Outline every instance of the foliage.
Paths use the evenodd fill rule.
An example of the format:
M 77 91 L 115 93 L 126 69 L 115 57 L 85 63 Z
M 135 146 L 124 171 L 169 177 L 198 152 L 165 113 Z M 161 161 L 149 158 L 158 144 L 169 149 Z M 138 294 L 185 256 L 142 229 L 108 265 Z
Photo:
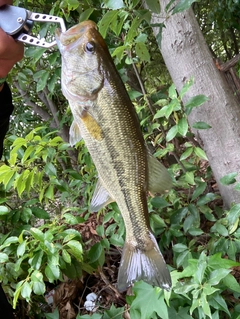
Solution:
M 173 285 L 170 293 L 142 282 L 135 283 L 132 295 L 126 296 L 127 308 L 114 304 L 106 310 L 99 301 L 96 313 L 88 315 L 79 311 L 77 318 L 93 319 L 122 318 L 127 314 L 133 318 L 179 318 L 230 318 L 239 319 L 240 306 L 237 301 L 240 294 L 239 285 L 234 276 L 234 269 L 238 267 L 237 258 L 240 251 L 239 204 L 233 205 L 229 211 L 222 210 L 220 197 L 212 186 L 214 182 L 205 153 L 193 136 L 187 118 L 193 108 L 200 107 L 208 99 L 203 95 L 196 96 L 183 106 L 181 100 L 193 82 L 193 78 L 187 81 L 181 92 L 177 93 L 174 85 L 170 85 L 168 74 L 159 75 L 159 52 L 150 28 L 151 12 L 159 13 L 159 1 L 146 1 L 150 10 L 143 9 L 139 0 L 127 1 L 79 1 L 68 0 L 52 2 L 44 0 L 34 5 L 26 1 L 17 1 L 16 4 L 35 11 L 65 16 L 67 27 L 89 18 L 97 22 L 101 33 L 104 37 L 123 80 L 126 84 L 139 117 L 142 130 L 146 143 L 155 156 L 167 165 L 174 182 L 173 190 L 161 197 L 149 198 L 148 205 L 151 226 L 170 267 Z M 59 318 L 58 307 L 54 312 L 43 315 L 34 305 L 45 302 L 43 297 L 48 283 L 56 285 L 66 278 L 82 277 L 83 272 L 90 273 L 97 272 L 106 263 L 106 253 L 113 247 L 123 247 L 125 233 L 124 224 L 116 204 L 111 204 L 98 215 L 101 221 L 96 228 L 96 234 L 101 238 L 96 242 L 84 241 L 79 231 L 75 229 L 75 225 L 87 223 L 90 215 L 88 209 L 96 179 L 96 172 L 82 140 L 74 150 L 68 143 L 68 128 L 71 123 L 71 116 L 60 90 L 60 56 L 57 49 L 46 50 L 27 46 L 24 59 L 11 74 L 12 82 L 18 90 L 14 89 L 16 111 L 10 132 L 5 142 L 4 162 L 0 164 L 0 224 L 1 228 L 0 245 L 0 278 L 15 307 L 22 300 L 26 300 L 35 312 L 34 317 Z M 53 36 L 55 26 L 50 24 L 35 25 L 34 32 L 48 38 Z M 222 182 L 226 185 L 236 182 L 236 172 L 222 178 Z M 188 8 L 193 1 L 181 1 L 173 13 Z M 199 129 L 209 129 L 208 123 L 198 122 L 193 125 Z M 39 118 L 45 123 L 39 127 Z M 19 92 L 23 100 L 19 99 Z
M 206 41 L 209 46 L 214 57 L 224 61 L 229 60 L 235 55 L 239 53 L 240 38 L 239 37 L 239 18 L 238 14 L 240 7 L 239 1 L 228 0 L 218 1 L 205 1 L 200 1 L 194 4 L 194 10 L 200 26 L 203 32 Z

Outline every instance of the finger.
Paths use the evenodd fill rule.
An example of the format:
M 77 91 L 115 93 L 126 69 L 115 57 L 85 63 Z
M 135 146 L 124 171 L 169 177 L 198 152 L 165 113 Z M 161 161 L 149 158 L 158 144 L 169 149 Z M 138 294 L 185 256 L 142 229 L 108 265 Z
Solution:
M 12 5 L 13 3 L 13 1 L 11 0 L 0 0 L 0 6 L 7 4 Z
M 15 40 L 10 36 L 8 35 L 0 28 L 0 59 L 5 59 L 14 60 L 14 62 L 16 62 L 22 59 L 24 51 L 24 47 L 23 43 L 19 42 Z
M 6 77 L 14 65 L 15 63 L 11 60 L 1 60 L 0 58 L 0 78 L 2 78 Z

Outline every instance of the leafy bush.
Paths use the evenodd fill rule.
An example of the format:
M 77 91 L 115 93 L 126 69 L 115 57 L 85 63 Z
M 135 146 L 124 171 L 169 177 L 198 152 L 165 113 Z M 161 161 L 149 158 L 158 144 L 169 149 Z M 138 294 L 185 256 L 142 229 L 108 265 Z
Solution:
M 183 106 L 181 100 L 192 84 L 194 79 L 189 80 L 178 95 L 173 85 L 165 86 L 168 75 L 151 77 L 147 75 L 159 73 L 159 54 L 153 61 L 149 58 L 155 56 L 157 47 L 149 28 L 151 13 L 140 6 L 140 1 L 130 1 L 127 6 L 123 1 L 111 1 L 97 2 L 91 7 L 88 1 L 56 1 L 51 9 L 51 14 L 60 15 L 64 13 L 68 26 L 89 18 L 98 22 L 100 30 L 105 37 L 112 55 L 123 79 L 127 84 L 129 92 L 137 111 L 146 143 L 155 156 L 166 164 L 174 181 L 173 190 L 161 197 L 149 198 L 148 205 L 151 226 L 171 270 L 173 285 L 170 293 L 142 282 L 136 283 L 132 289 L 132 295 L 122 296 L 126 302 L 126 307 L 114 303 L 108 310 L 100 300 L 97 304 L 95 313 L 86 314 L 86 310 L 80 309 L 76 318 L 94 319 L 121 318 L 143 319 L 156 318 L 198 318 L 228 318 L 239 319 L 240 307 L 239 303 L 240 289 L 237 280 L 239 271 L 240 233 L 239 222 L 240 204 L 234 204 L 228 212 L 223 209 L 205 153 L 195 139 L 188 124 L 187 117 L 194 107 L 200 107 L 207 100 L 203 94 L 195 97 Z M 60 57 L 57 51 L 48 52 L 38 48 L 28 47 L 26 51 L 27 66 L 22 62 L 16 75 L 19 82 L 19 89 L 27 106 L 20 103 L 17 95 L 15 101 L 18 106 L 14 125 L 5 143 L 11 151 L 4 154 L 5 161 L 0 167 L 1 198 L 0 203 L 0 224 L 1 228 L 0 243 L 0 278 L 15 307 L 22 300 L 29 302 L 34 317 L 61 318 L 57 307 L 53 313 L 42 314 L 38 305 L 44 302 L 44 294 L 49 283 L 55 286 L 66 278 L 81 277 L 84 272 L 97 275 L 108 261 L 108 253 L 112 247 L 123 247 L 125 233 L 124 224 L 116 204 L 112 204 L 97 215 L 99 222 L 95 230 L 97 239 L 92 246 L 91 239 L 86 240 L 75 226 L 89 223 L 90 216 L 88 209 L 96 179 L 96 172 L 83 142 L 79 142 L 75 152 L 64 139 L 64 127 L 71 123 L 70 114 L 60 93 Z M 42 28 L 36 25 L 36 32 L 44 36 L 52 35 L 55 27 L 43 24 Z M 46 125 L 40 127 L 31 108 L 41 110 L 46 117 Z M 235 183 L 236 172 L 222 178 L 224 185 Z M 36 6 L 35 11 L 49 12 L 48 2 L 43 1 L 43 9 Z M 193 125 L 198 129 L 209 129 L 208 123 L 198 122 Z M 152 1 L 147 1 L 152 11 L 158 13 L 160 8 Z M 139 79 L 141 89 L 132 86 L 139 74 L 144 80 Z M 185 9 L 187 1 L 180 1 L 180 10 Z M 58 110 L 49 107 L 59 104 Z M 131 80 L 132 68 L 136 76 Z M 147 43 L 150 38 L 151 46 Z M 24 6 L 25 2 L 18 2 Z M 239 190 L 239 183 L 235 188 Z

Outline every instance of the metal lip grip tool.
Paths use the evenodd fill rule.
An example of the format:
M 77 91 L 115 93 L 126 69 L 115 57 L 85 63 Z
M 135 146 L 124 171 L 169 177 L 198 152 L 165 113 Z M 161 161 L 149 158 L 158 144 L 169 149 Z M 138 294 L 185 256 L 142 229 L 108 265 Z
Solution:
M 46 42 L 45 39 L 39 39 L 30 35 L 31 30 L 35 21 L 39 22 L 58 23 L 60 24 L 61 31 L 64 32 L 66 31 L 66 27 L 63 19 L 59 17 L 45 14 L 35 13 L 30 11 L 23 8 L 13 6 L 9 5 L 5 5 L 0 8 L 0 26 L 6 33 L 10 35 L 17 40 L 28 44 L 36 46 L 45 48 L 49 48 L 55 46 L 56 42 L 55 40 L 51 42 Z

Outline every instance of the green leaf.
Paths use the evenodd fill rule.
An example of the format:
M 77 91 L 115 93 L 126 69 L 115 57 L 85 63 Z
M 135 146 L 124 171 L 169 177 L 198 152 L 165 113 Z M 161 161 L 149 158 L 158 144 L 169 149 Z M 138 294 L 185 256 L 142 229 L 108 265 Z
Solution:
M 216 285 L 232 271 L 230 269 L 220 268 L 218 269 L 217 269 L 211 272 L 208 281 L 207 279 L 208 284 L 212 285 L 212 286 Z
M 59 318 L 59 313 L 58 308 L 56 308 L 53 313 L 45 313 L 46 317 L 46 319 L 59 319 L 60 317 Z M 76 319 L 79 317 L 77 315 Z
M 92 316 L 87 315 L 83 315 L 81 316 L 78 314 L 76 318 L 77 319 L 103 319 L 102 316 L 102 314 L 94 313 L 92 314 L 90 315 Z M 112 319 L 114 319 L 113 317 Z
M 176 263 L 178 268 L 184 265 L 185 261 L 186 263 L 188 259 L 191 258 L 191 255 L 189 251 L 187 250 L 184 251 L 180 254 L 178 256 L 176 260 Z
M 0 263 L 4 263 L 9 260 L 7 259 L 9 258 L 7 254 L 5 253 L 0 252 Z
M 127 46 L 123 45 L 118 47 L 113 51 L 112 56 L 112 57 L 116 56 L 117 57 L 119 61 L 121 61 L 124 54 L 125 54 L 126 47 Z
M 27 244 L 25 240 L 18 246 L 17 251 L 17 256 L 19 257 L 24 255 L 26 248 L 26 244 Z
M 240 287 L 239 283 L 232 274 L 229 274 L 225 277 L 224 277 L 222 281 L 224 285 L 230 289 L 230 290 L 240 293 Z
M 75 238 L 75 239 L 79 239 L 79 240 L 81 239 L 81 235 L 80 234 L 77 230 L 73 229 L 68 229 L 64 231 L 64 234 L 62 234 L 64 237 L 63 243 L 65 243 Z M 66 233 L 66 237 L 65 235 Z
M 228 309 L 228 306 L 222 296 L 218 294 L 215 294 L 213 297 L 214 301 L 216 302 L 218 306 L 216 308 L 220 309 L 224 311 L 228 314 L 229 318 L 233 318 L 232 317 Z
M 169 87 L 168 92 L 169 96 L 173 101 L 173 99 L 177 99 L 177 95 L 176 86 L 175 87 L 174 83 Z
M 82 256 L 83 250 L 82 252 L 82 247 L 81 243 L 75 240 L 72 240 L 68 242 L 64 245 L 67 246 L 70 248 L 70 252 L 68 249 L 68 252 L 75 256 L 77 259 L 82 260 Z
M 219 288 L 216 288 L 212 287 L 212 286 L 209 282 L 205 282 L 203 286 L 203 293 L 208 296 L 209 295 L 210 295 L 216 292 L 217 291 L 219 291 Z
M 227 228 L 222 224 L 221 225 L 221 221 L 217 221 L 211 228 L 211 230 L 210 228 L 211 232 L 216 232 L 221 235 L 221 236 L 226 237 L 229 235 Z
M 102 243 L 97 243 L 95 244 L 91 247 L 89 252 L 88 254 L 89 260 L 90 258 L 90 263 L 92 263 L 96 261 L 100 258 L 101 254 L 102 254 L 103 248 L 101 244 Z
M 40 269 L 41 265 L 42 265 L 43 251 L 44 250 L 39 250 L 35 252 L 34 253 L 34 254 L 32 258 L 30 258 L 28 262 L 31 267 L 36 270 Z
M 17 189 L 17 191 L 20 198 L 22 194 L 26 187 L 26 181 L 29 174 L 29 170 L 24 170 L 26 171 L 23 171 L 21 175 L 15 180 L 14 187 L 18 188 Z
M 37 282 L 33 282 L 33 292 L 37 295 L 44 295 L 45 291 L 46 291 L 46 287 L 43 281 L 42 282 L 38 281 Z
M 42 209 L 38 207 L 31 207 L 32 211 L 32 212 L 34 215 L 36 217 L 40 219 L 50 219 L 50 217 L 49 213 Z
M 188 208 L 190 213 L 188 217 L 185 220 L 183 224 L 184 232 L 190 231 L 189 230 L 190 228 L 194 228 L 199 227 L 200 222 L 200 218 L 199 213 L 195 206 L 191 204 L 189 204 Z
M 151 202 L 152 206 L 156 208 L 164 208 L 170 206 L 170 204 L 162 197 L 157 196 L 153 198 L 152 197 Z
M 195 122 L 192 126 L 193 128 L 198 129 L 207 129 L 211 128 L 211 126 L 205 122 L 199 121 L 200 122 Z
M 40 271 L 36 270 L 35 269 L 31 275 L 31 278 L 32 282 L 42 282 L 43 280 L 43 275 Z
M 17 283 L 14 294 L 13 303 L 13 308 L 16 308 L 16 306 L 19 296 L 21 292 L 24 281 L 25 280 L 21 280 L 21 281 Z
M 125 313 L 124 307 L 117 307 L 117 308 L 112 304 L 109 310 L 106 310 L 103 315 L 102 319 L 122 319 L 123 317 L 124 311 Z
M 46 190 L 44 196 L 45 194 L 45 197 L 49 199 L 54 200 L 54 185 L 49 185 Z
M 151 24 L 151 27 L 155 27 L 156 28 L 157 26 L 158 30 L 158 33 L 156 35 L 156 40 L 159 47 L 161 49 L 162 33 L 163 28 L 165 28 L 165 24 L 163 23 L 157 23 L 155 24 Z
M 205 272 L 207 268 L 207 265 L 206 256 L 203 251 L 203 253 L 200 256 L 198 263 L 198 268 L 194 276 L 195 279 L 197 283 L 201 285 L 205 276 Z
M 135 48 L 137 57 L 138 56 L 140 60 L 141 61 L 145 61 L 149 62 L 150 60 L 150 55 L 146 45 L 144 44 L 146 43 L 141 42 L 137 42 Z
M 109 11 L 104 15 L 99 24 L 99 31 L 103 37 L 104 38 L 106 37 L 107 31 L 111 24 L 112 23 L 117 20 L 118 11 L 116 10 L 113 10 Z
M 173 99 L 169 104 L 164 106 L 159 110 L 157 112 L 154 117 L 154 119 L 162 117 L 164 117 L 164 116 L 168 119 L 173 112 L 179 110 L 179 107 L 181 110 L 180 104 L 178 100 L 179 99 Z M 158 104 L 157 102 L 156 104 Z
M 1 250 L 4 248 L 9 246 L 13 243 L 18 243 L 18 237 L 14 236 L 10 236 L 12 237 L 8 237 L 0 247 L 0 251 Z
M 104 0 L 104 2 L 107 8 L 114 10 L 120 9 L 125 7 L 124 2 L 121 0 Z
M 181 90 L 179 95 L 181 100 L 182 100 L 183 97 L 193 84 L 194 83 L 193 78 L 190 78 L 190 79 L 186 81 L 182 89 Z
M 165 302 L 164 297 L 163 291 L 159 288 L 156 287 L 154 288 L 146 283 L 141 281 L 134 283 L 133 291 L 135 295 L 134 301 L 131 301 L 130 315 L 133 319 L 132 312 L 136 311 L 139 312 L 138 318 L 153 318 L 153 316 L 156 318 L 155 314 L 157 314 L 163 319 L 169 319 L 168 312 L 168 308 Z
M 52 283 L 57 279 L 59 279 L 60 275 L 60 273 L 59 266 L 53 265 L 52 263 L 48 263 L 45 269 L 45 274 L 47 277 L 50 283 Z
M 195 179 L 194 172 L 190 171 L 187 171 L 185 175 L 185 181 L 191 185 L 195 185 Z
M 184 11 L 190 8 L 192 4 L 192 3 L 200 1 L 198 0 L 180 0 L 177 4 L 172 11 L 172 14 L 176 14 L 176 13 Z
M 219 196 L 213 193 L 208 193 L 204 195 L 197 201 L 197 205 L 199 206 L 204 205 L 214 200 L 219 198 Z
M 65 213 L 64 215 L 63 213 L 63 218 L 65 218 L 66 222 L 71 225 L 75 225 L 80 223 L 83 220 L 79 220 L 82 218 L 78 216 L 75 216 L 69 213 Z
M 193 193 L 191 201 L 193 201 L 202 194 L 205 190 L 207 186 L 207 183 L 205 182 L 199 182 L 196 188 Z
M 49 163 L 46 163 L 44 170 L 45 170 L 46 174 L 52 176 L 50 175 L 54 176 L 57 176 L 57 172 L 55 167 L 51 162 L 47 162 Z
M 189 307 L 180 307 L 178 308 L 178 312 L 172 307 L 170 308 L 169 309 L 169 318 L 182 319 L 193 319 L 193 317 L 189 315 Z
M 136 36 L 138 36 L 138 29 L 142 21 L 145 20 L 148 22 L 149 22 L 151 18 L 151 14 L 148 10 L 147 13 L 145 10 L 145 13 L 139 16 L 136 16 L 132 21 L 131 27 L 129 29 L 127 33 L 127 34 L 126 38 L 125 43 L 131 43 Z
M 0 216 L 7 215 L 9 212 L 8 208 L 5 206 L 0 206 Z
M 200 158 L 205 159 L 203 160 L 208 160 L 208 159 L 204 151 L 199 147 L 194 147 L 194 153 Z
M 182 161 L 189 157 L 192 153 L 193 151 L 193 147 L 188 147 L 190 148 L 187 148 L 185 152 L 181 155 L 180 160 Z
M 168 132 L 166 136 L 166 141 L 168 142 L 170 141 L 177 135 L 178 131 L 178 126 L 176 125 L 174 125 Z
M 153 221 L 154 223 L 153 229 L 155 225 L 156 226 L 162 228 L 162 227 L 165 228 L 167 227 L 166 223 L 163 221 L 165 220 L 158 215 L 156 214 L 151 214 L 150 217 L 150 221 Z
M 237 172 L 234 172 L 230 173 L 220 178 L 220 181 L 222 185 L 228 185 L 232 184 L 236 182 L 236 181 L 235 177 L 239 174 Z
M 240 191 L 240 183 L 237 183 L 234 187 L 235 190 Z
M 62 252 L 62 256 L 65 262 L 70 264 L 71 262 L 71 257 L 69 253 L 68 254 L 67 250 L 63 249 Z
M 28 301 L 30 300 L 30 296 L 32 291 L 32 288 L 28 282 L 26 281 L 23 285 L 21 291 L 21 293 L 22 297 Z
M 191 283 L 185 282 L 187 283 L 183 283 L 179 284 L 179 282 L 174 289 L 174 292 L 178 294 L 185 294 L 189 292 L 194 289 L 194 290 L 200 286 L 196 283 Z
M 198 95 L 193 97 L 185 104 L 185 106 L 186 114 L 189 115 L 194 107 L 197 107 L 201 105 L 207 101 L 209 99 L 204 95 Z
M 237 204 L 232 207 L 227 215 L 227 219 L 229 224 L 229 234 L 232 234 L 237 229 L 240 215 L 240 204 Z
M 37 82 L 37 86 L 36 91 L 38 92 L 43 90 L 47 84 L 47 82 L 49 78 L 50 72 L 45 70 L 42 70 L 40 71 L 44 71 L 40 78 L 39 78 Z
M 194 259 L 189 259 L 188 261 L 188 265 L 183 271 L 178 273 L 178 278 L 191 277 L 195 275 L 198 268 L 198 260 Z
M 149 9 L 150 10 L 154 13 L 159 14 L 161 11 L 160 5 L 160 1 L 158 0 L 147 0 L 145 1 L 147 5 L 147 6 Z
M 32 214 L 32 210 L 30 208 L 26 207 L 24 207 L 21 213 L 21 220 L 27 223 L 28 223 L 30 218 L 31 218 Z
M 178 252 L 178 253 L 182 252 L 189 249 L 188 248 L 186 245 L 180 243 L 173 246 L 173 251 Z
M 206 296 L 204 292 L 202 292 L 200 300 L 201 300 L 201 305 L 203 309 L 205 315 L 206 314 L 210 319 L 211 317 L 211 310 L 209 305 L 209 301 L 208 303 Z
M 77 0 L 68 0 L 68 9 L 71 10 L 76 10 L 79 6 L 79 1 Z
M 37 228 L 33 228 L 33 226 L 30 230 L 30 232 L 34 238 L 40 241 L 40 242 L 44 242 L 45 237 L 43 232 L 39 229 Z
M 91 15 L 94 11 L 96 9 L 92 8 L 89 8 L 87 9 L 81 13 L 79 19 L 79 23 L 83 21 L 84 21 L 88 20 Z
M 209 257 L 208 265 L 212 270 L 216 269 L 223 268 L 227 269 L 236 266 L 240 266 L 240 263 L 224 258 L 221 258 L 221 253 L 217 253 L 212 256 Z
M 184 117 L 182 117 L 178 122 L 177 124 L 178 128 L 178 133 L 182 136 L 186 136 L 186 135 L 188 131 L 188 123 L 186 118 Z

